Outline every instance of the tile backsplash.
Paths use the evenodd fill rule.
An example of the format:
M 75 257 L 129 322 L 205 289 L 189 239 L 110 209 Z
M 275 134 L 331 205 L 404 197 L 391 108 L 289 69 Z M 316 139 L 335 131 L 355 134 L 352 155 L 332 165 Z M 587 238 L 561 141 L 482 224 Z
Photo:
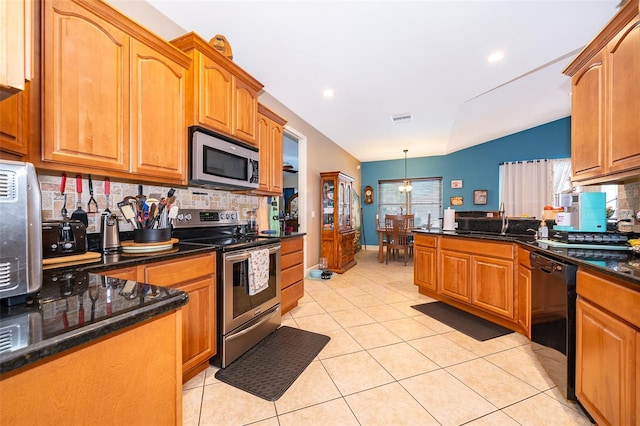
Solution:
M 259 196 L 239 194 L 226 191 L 187 187 L 176 188 L 176 200 L 175 204 L 181 208 L 226 209 L 242 211 L 244 209 L 254 209 L 264 204 L 264 197 Z M 64 198 L 60 191 L 61 176 L 38 175 L 42 196 L 42 220 L 56 220 L 62 218 L 61 211 L 63 204 Z M 104 179 L 93 179 L 94 197 L 98 205 L 98 213 L 88 213 L 89 224 L 86 230 L 90 233 L 99 232 L 99 216 L 106 206 Z M 120 182 L 111 179 L 110 211 L 122 216 L 116 204 L 128 195 L 136 196 L 138 188 L 136 184 Z M 70 215 L 77 209 L 76 178 L 68 175 L 65 190 L 67 197 L 66 208 Z M 84 211 L 88 212 L 89 191 L 87 175 L 83 175 L 82 185 L 81 206 Z M 156 193 L 166 196 L 170 186 L 144 185 L 144 195 Z M 121 231 L 131 231 L 131 225 L 122 219 L 119 225 Z
M 618 209 L 626 209 L 633 210 L 634 213 L 640 210 L 640 182 L 634 182 L 621 185 L 619 185 L 618 198 Z M 633 220 L 633 232 L 640 232 L 640 222 Z

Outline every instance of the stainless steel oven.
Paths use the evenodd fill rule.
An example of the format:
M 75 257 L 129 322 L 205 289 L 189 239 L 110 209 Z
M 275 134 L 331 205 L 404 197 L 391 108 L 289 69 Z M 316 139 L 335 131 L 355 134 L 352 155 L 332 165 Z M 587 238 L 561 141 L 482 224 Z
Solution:
M 217 261 L 217 354 L 209 361 L 215 365 L 224 368 L 281 325 L 280 303 L 281 299 L 281 247 L 279 238 L 260 237 L 251 232 L 247 232 L 246 224 L 238 222 L 238 211 L 218 210 L 181 209 L 181 213 L 176 220 L 173 236 L 179 239 L 181 243 L 213 245 L 218 248 Z M 258 292 L 251 286 L 250 279 L 250 259 L 261 251 L 265 258 L 268 253 L 268 278 Z
M 281 248 L 280 243 L 222 253 L 222 260 L 221 291 L 219 295 L 221 302 L 221 317 L 219 347 L 219 365 L 224 368 L 269 334 L 279 327 L 281 323 L 280 303 L 281 297 L 280 268 Z M 254 295 L 250 295 L 249 273 L 251 252 L 267 249 L 269 253 L 269 271 L 268 286 Z

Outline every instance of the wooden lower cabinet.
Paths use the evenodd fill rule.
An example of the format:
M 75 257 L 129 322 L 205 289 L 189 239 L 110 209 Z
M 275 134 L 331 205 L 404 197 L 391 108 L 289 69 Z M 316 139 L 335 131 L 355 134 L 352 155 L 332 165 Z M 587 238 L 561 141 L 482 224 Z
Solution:
M 434 236 L 428 236 L 419 234 L 414 236 L 414 281 L 415 285 L 434 291 L 437 291 L 437 273 L 437 244 L 438 238 Z
M 304 296 L 304 255 L 303 236 L 295 237 L 283 239 L 281 243 L 281 312 L 283 315 L 298 305 L 298 300 Z
M 514 330 L 524 332 L 524 327 L 518 323 L 518 304 L 516 287 L 517 269 L 515 265 L 515 243 L 484 241 L 474 239 L 425 235 L 416 232 L 415 239 L 414 283 L 422 294 L 441 300 L 454 306 Z
M 438 289 L 441 294 L 460 300 L 467 303 L 471 303 L 471 276 L 470 272 L 471 256 L 467 254 L 454 252 L 446 250 L 441 250 L 438 257 L 438 267 L 439 271 L 438 278 Z
M 471 288 L 471 303 L 475 306 L 483 308 L 485 310 L 510 319 L 514 319 L 514 273 L 513 260 L 498 259 L 490 257 L 474 255 L 472 259 L 471 268 L 472 283 Z
M 440 251 L 438 255 L 438 291 L 444 295 L 469 304 L 486 312 L 511 320 L 515 320 L 514 297 L 514 245 L 510 243 L 498 243 L 464 239 L 442 237 L 440 244 Z
M 103 275 L 117 278 L 133 280 L 150 284 L 175 288 L 187 292 L 190 301 L 182 308 L 182 379 L 184 383 L 208 367 L 210 358 L 216 354 L 216 273 L 215 253 L 209 253 L 175 260 L 171 260 L 115 270 L 100 273 Z
M 516 286 L 516 294 L 515 299 L 517 303 L 516 308 L 517 316 L 516 314 L 517 323 L 520 327 L 522 332 L 529 338 L 531 338 L 531 321 L 532 309 L 531 290 L 532 270 L 530 262 L 530 252 L 519 246 L 517 250 L 518 265 L 517 269 Z
M 78 347 L 50 357 L 46 360 L 3 375 L 0 380 L 0 424 L 7 425 L 33 424 L 158 425 L 178 425 L 182 423 L 182 387 L 180 358 L 181 322 L 182 310 L 178 309 L 161 316 L 127 328 Z M 137 397 L 143 397 L 142 403 Z
M 607 277 L 579 270 L 577 275 L 576 338 L 576 395 L 581 404 L 595 420 L 597 424 L 626 425 L 638 424 L 638 395 L 639 391 L 638 354 L 640 319 L 640 292 L 629 289 Z

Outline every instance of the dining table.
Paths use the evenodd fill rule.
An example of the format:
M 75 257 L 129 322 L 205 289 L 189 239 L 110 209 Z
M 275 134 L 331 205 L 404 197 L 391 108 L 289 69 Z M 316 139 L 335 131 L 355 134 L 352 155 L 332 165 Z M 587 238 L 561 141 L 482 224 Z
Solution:
M 386 228 L 381 224 L 376 225 L 376 232 L 378 235 L 378 259 L 379 263 L 383 263 L 384 259 L 384 248 L 383 244 Z M 409 230 L 407 230 L 407 234 L 412 235 L 414 230 L 422 228 L 414 227 Z

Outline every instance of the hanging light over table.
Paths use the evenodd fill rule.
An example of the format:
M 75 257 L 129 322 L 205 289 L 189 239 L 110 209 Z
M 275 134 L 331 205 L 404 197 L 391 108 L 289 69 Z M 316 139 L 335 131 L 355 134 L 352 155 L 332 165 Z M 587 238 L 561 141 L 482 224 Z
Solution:
M 401 192 L 408 193 L 412 191 L 412 187 L 411 183 L 407 178 L 407 154 L 408 150 L 406 148 L 404 151 L 405 158 L 404 161 L 405 171 L 404 175 L 404 179 L 402 183 L 399 187 L 399 191 Z

